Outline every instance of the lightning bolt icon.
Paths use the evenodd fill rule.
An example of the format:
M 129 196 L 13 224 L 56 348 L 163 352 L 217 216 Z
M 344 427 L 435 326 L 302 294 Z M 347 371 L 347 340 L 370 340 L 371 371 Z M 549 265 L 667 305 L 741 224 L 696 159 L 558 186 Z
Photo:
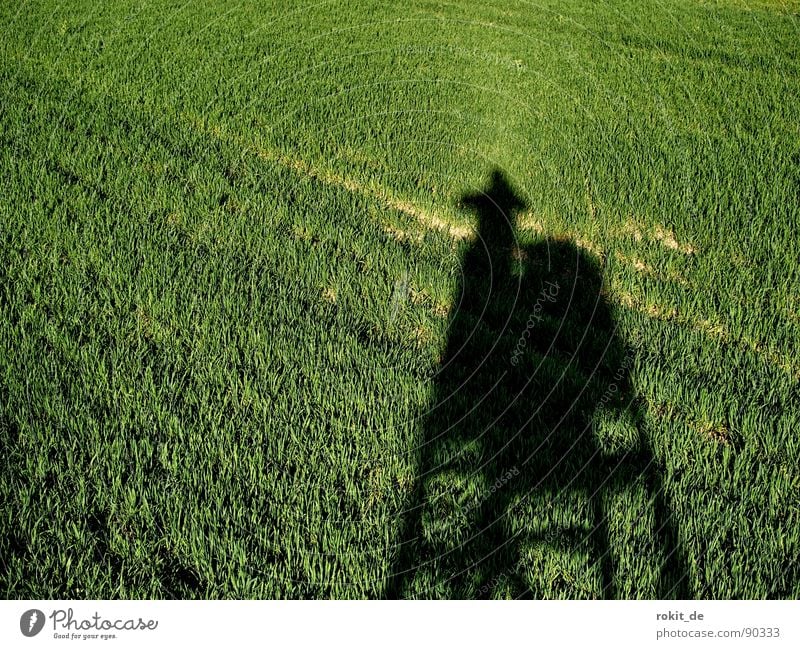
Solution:
M 32 612 L 29 621 L 29 631 L 31 631 L 36 623 L 38 619 L 38 616 L 36 611 Z

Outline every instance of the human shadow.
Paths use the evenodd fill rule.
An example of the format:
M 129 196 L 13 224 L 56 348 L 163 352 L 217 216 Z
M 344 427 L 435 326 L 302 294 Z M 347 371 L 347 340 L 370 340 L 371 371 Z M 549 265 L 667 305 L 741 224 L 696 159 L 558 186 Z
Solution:
M 487 190 L 462 197 L 462 205 L 478 214 L 477 236 L 463 259 L 463 275 L 449 327 L 447 346 L 435 383 L 434 400 L 425 418 L 424 433 L 416 451 L 417 482 L 403 519 L 396 565 L 386 591 L 388 597 L 456 598 L 521 597 L 546 598 L 686 598 L 686 569 L 665 499 L 661 472 L 641 432 L 642 416 L 628 377 L 635 354 L 617 335 L 614 319 L 603 293 L 602 269 L 595 259 L 567 241 L 547 239 L 525 246 L 518 245 L 514 218 L 527 207 L 499 170 L 494 170 Z

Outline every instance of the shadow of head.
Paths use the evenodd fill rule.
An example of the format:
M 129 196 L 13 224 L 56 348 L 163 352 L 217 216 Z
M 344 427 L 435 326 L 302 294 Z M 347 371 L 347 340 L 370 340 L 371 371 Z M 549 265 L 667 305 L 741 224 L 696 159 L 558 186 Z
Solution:
M 526 244 L 519 240 L 516 221 L 527 205 L 500 170 L 493 170 L 487 190 L 463 196 L 460 204 L 475 213 L 477 220 L 475 241 L 465 255 L 462 266 L 463 280 L 451 322 L 447 359 L 479 364 L 487 372 L 495 362 L 507 371 L 514 367 L 530 367 L 538 353 L 576 369 L 583 369 L 593 375 L 602 368 L 603 360 L 618 361 L 613 319 L 604 296 L 601 262 L 569 241 L 545 238 Z

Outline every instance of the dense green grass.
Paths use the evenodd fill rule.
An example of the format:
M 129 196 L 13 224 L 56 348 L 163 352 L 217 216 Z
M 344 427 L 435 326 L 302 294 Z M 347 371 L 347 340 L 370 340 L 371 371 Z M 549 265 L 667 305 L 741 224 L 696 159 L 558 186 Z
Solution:
M 0 5 L 0 374 L 0 593 L 7 597 L 361 597 L 365 596 L 554 597 L 800 597 L 800 260 L 800 4 L 794 1 L 488 2 L 63 2 L 44 0 Z M 457 411 L 437 408 L 451 391 L 468 413 L 506 369 L 542 285 L 555 271 L 575 299 L 555 302 L 502 391 L 451 434 L 448 423 Z M 516 263 L 493 275 L 483 266 L 475 231 L 497 216 L 476 191 L 504 197 L 517 219 Z M 475 383 L 459 391 L 458 373 L 495 348 Z M 601 399 L 623 363 L 625 392 L 611 407 Z M 524 387 L 527 391 L 500 426 L 491 418 Z M 441 372 L 473 329 L 469 354 Z M 494 276 L 492 310 L 476 308 Z M 496 478 L 514 469 L 521 474 L 492 491 Z M 564 385 L 557 400 L 546 399 L 547 387 Z M 539 479 L 565 456 L 553 479 Z

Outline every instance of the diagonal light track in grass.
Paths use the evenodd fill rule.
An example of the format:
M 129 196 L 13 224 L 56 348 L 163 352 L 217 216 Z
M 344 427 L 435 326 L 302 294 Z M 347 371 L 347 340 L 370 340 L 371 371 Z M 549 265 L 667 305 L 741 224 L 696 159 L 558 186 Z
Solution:
M 458 241 L 469 240 L 475 236 L 474 229 L 469 226 L 452 222 L 448 217 L 423 208 L 397 196 L 387 188 L 375 183 L 368 185 L 331 169 L 322 168 L 298 157 L 289 155 L 276 149 L 269 149 L 254 143 L 220 125 L 211 123 L 197 115 L 183 114 L 184 118 L 198 131 L 239 147 L 243 153 L 253 155 L 262 160 L 277 164 L 327 185 L 334 186 L 381 202 L 386 208 L 404 213 L 415 220 L 426 229 L 440 231 Z M 745 350 L 762 356 L 795 378 L 800 378 L 800 366 L 787 354 L 746 337 L 735 337 L 728 326 L 720 320 L 716 321 L 679 312 L 677 308 L 658 304 L 650 304 L 629 292 L 611 287 L 608 295 L 616 304 L 640 312 L 648 317 L 666 321 L 689 328 L 725 344 L 734 344 Z M 687 255 L 694 255 L 698 250 L 690 244 L 678 242 L 672 233 L 664 228 L 645 229 L 634 223 L 628 223 L 624 228 L 606 233 L 620 238 L 629 236 L 638 241 L 646 238 L 659 243 L 668 249 Z M 556 232 L 528 214 L 520 216 L 522 229 L 564 240 L 569 240 L 594 255 L 602 257 L 606 254 L 603 244 L 585 238 L 575 231 L 567 230 Z M 617 254 L 617 259 L 635 272 L 653 276 L 638 260 Z M 655 277 L 661 281 L 685 284 L 680 277 Z M 394 227 L 392 234 L 400 237 L 398 229 Z

